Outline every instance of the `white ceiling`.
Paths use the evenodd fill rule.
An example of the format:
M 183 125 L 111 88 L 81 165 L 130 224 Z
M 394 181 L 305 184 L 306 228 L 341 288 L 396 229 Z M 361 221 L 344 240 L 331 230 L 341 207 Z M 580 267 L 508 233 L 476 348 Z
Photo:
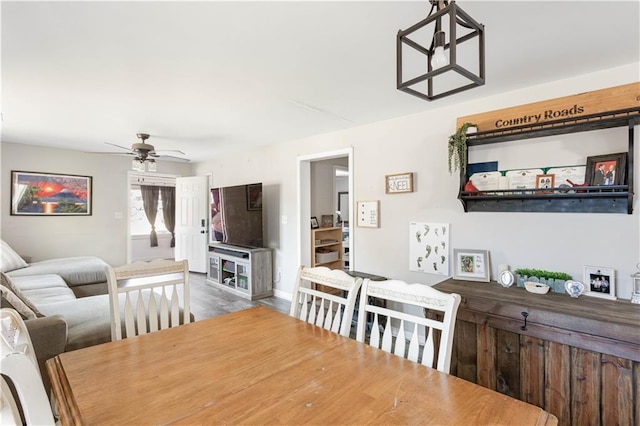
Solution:
M 2 2 L 2 141 L 90 151 L 113 151 L 105 142 L 130 146 L 138 132 L 148 132 L 156 149 L 180 149 L 194 162 L 210 158 L 227 149 L 292 140 L 440 107 L 462 101 L 640 61 L 640 3 L 636 1 L 537 2 L 460 0 L 457 4 L 486 27 L 486 85 L 430 103 L 396 90 L 396 33 L 427 17 L 429 2 L 309 2 Z

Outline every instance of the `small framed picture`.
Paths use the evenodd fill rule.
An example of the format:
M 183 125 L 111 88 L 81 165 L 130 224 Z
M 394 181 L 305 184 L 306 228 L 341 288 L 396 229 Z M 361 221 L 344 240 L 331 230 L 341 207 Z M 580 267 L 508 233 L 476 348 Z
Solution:
M 317 217 L 311 217 L 311 229 L 318 229 L 319 227 L 319 226 L 318 222 Z
M 454 272 L 453 279 L 485 282 L 490 282 L 490 267 L 489 250 L 459 249 L 454 249 Z
M 615 279 L 615 270 L 610 268 L 597 267 L 591 266 L 585 266 L 584 271 L 585 295 L 589 296 L 616 300 Z
M 408 172 L 406 173 L 387 175 L 385 177 L 385 185 L 387 194 L 391 194 L 413 192 L 413 172 Z
M 262 184 L 251 184 L 246 186 L 247 210 L 251 211 L 262 210 Z
M 375 228 L 379 227 L 379 201 L 357 201 L 357 227 L 368 227 Z
M 332 227 L 334 226 L 333 221 L 333 215 L 322 215 L 321 218 L 322 227 L 324 228 L 328 227 Z
M 537 193 L 552 193 L 551 188 L 554 188 L 555 184 L 555 174 L 537 174 L 536 177 L 536 189 L 544 189 L 541 191 L 537 191 Z
M 625 181 L 626 164 L 627 158 L 627 153 L 619 153 L 613 154 L 587 157 L 585 182 L 589 186 L 618 185 L 624 185 Z

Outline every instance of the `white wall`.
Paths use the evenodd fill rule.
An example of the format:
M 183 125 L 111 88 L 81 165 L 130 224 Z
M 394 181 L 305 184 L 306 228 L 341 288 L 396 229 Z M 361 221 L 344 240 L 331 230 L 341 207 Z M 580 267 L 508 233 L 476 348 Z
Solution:
M 232 165 L 225 158 L 196 164 L 195 173 L 212 173 L 215 186 L 262 181 L 266 188 L 264 213 L 267 226 L 267 243 L 276 251 L 274 271 L 283 271 L 276 281 L 276 294 L 290 294 L 298 265 L 296 182 L 296 157 L 352 147 L 354 155 L 354 200 L 380 200 L 380 228 L 350 227 L 355 239 L 354 255 L 351 259 L 355 269 L 394 278 L 431 284 L 441 281 L 445 277 L 408 271 L 408 226 L 410 221 L 430 221 L 451 223 L 451 248 L 490 249 L 493 275 L 498 264 L 509 264 L 512 268 L 527 267 L 567 272 L 582 281 L 583 265 L 611 267 L 617 271 L 618 296 L 628 299 L 631 293 L 631 277 L 640 256 L 638 198 L 634 201 L 634 215 L 612 214 L 544 213 L 464 213 L 457 196 L 459 183 L 457 174 L 449 175 L 447 168 L 446 138 L 454 131 L 457 117 L 629 83 L 638 80 L 638 63 L 601 72 L 572 78 L 512 92 L 347 130 L 274 145 L 236 154 Z M 606 135 L 600 133 L 560 136 L 553 142 L 514 142 L 508 147 L 503 143 L 474 154 L 471 160 L 500 159 L 500 168 L 545 166 L 584 163 L 588 155 L 625 151 L 626 133 L 613 130 Z M 385 195 L 384 174 L 415 172 L 415 193 Z M 638 176 L 639 153 L 637 148 L 634 174 Z M 398 91 L 397 96 L 410 96 Z M 437 102 L 424 107 L 437 107 Z
M 334 183 L 335 175 L 334 166 L 339 166 L 348 167 L 348 157 L 342 157 L 325 160 L 316 161 L 311 163 L 311 216 L 317 217 L 319 224 L 322 224 L 321 219 L 323 215 L 330 215 L 334 216 L 337 203 L 336 199 L 337 195 L 334 191 Z
M 126 156 L 117 156 L 90 154 L 75 151 L 54 149 L 30 145 L 15 144 L 3 142 L 0 150 L 2 171 L 0 176 L 1 200 L 1 237 L 19 253 L 30 256 L 34 262 L 54 257 L 95 255 L 115 266 L 126 263 L 128 202 L 127 172 L 131 167 L 131 159 Z M 42 216 L 10 216 L 10 190 L 12 170 L 83 175 L 93 177 L 93 215 L 87 216 L 50 217 Z M 187 176 L 192 174 L 192 165 L 173 162 L 158 162 L 158 172 Z M 121 213 L 122 219 L 115 219 L 115 213 Z
M 171 240 L 172 238 L 170 233 L 157 233 L 158 246 L 152 247 L 150 245 L 150 237 L 147 235 L 136 235 L 131 237 L 131 262 L 142 261 L 150 261 L 156 259 L 174 259 L 174 248 L 170 246 Z

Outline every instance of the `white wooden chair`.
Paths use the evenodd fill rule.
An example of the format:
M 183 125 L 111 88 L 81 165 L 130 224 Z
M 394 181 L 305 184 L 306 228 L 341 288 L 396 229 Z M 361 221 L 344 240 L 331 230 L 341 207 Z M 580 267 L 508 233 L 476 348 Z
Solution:
M 185 324 L 190 322 L 189 270 L 187 260 L 175 261 L 159 259 L 149 262 L 136 262 L 116 268 L 109 266 L 107 276 L 110 299 L 112 341 L 120 340 L 124 337 L 131 337 Z M 183 285 L 183 302 L 181 307 L 178 289 L 179 285 Z M 122 324 L 124 319 L 125 336 L 123 336 Z
M 312 268 L 301 266 L 298 271 L 289 315 L 348 337 L 350 333 L 357 295 L 362 283 L 362 279 L 351 276 L 341 270 L 333 270 L 326 267 L 316 267 Z
M 0 383 L 2 392 L 0 406 L 1 420 L 2 424 L 22 424 L 23 420 L 28 425 L 54 425 L 55 421 L 49 399 L 43 384 L 33 347 L 28 331 L 20 315 L 13 309 L 3 308 L 0 315 L 1 319 L 1 351 L 0 369 L 3 376 Z M 19 406 L 25 419 L 20 418 Z M 12 392 L 9 383 L 13 386 L 14 392 Z
M 422 284 L 410 284 L 397 280 L 374 281 L 364 279 L 360 301 L 356 340 L 366 343 L 366 317 L 368 312 L 373 316 L 369 341 L 370 345 L 433 368 L 434 360 L 436 358 L 435 341 L 439 339 L 439 345 L 437 353 L 437 370 L 449 373 L 455 323 L 458 308 L 461 298 L 458 294 L 448 294 Z M 423 309 L 442 312 L 442 321 L 424 317 Z M 386 307 L 372 305 L 369 297 L 386 300 Z M 439 336 L 434 336 L 434 329 L 439 330 Z M 408 312 L 412 311 L 420 311 L 418 315 Z

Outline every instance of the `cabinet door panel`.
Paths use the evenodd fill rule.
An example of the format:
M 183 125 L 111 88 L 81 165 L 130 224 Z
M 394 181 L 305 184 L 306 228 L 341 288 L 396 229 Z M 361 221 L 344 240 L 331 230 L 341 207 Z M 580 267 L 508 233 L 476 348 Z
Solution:
M 542 407 L 544 406 L 544 340 L 522 335 L 520 339 L 520 351 L 521 377 L 528 379 L 521 381 L 521 399 L 526 402 Z
M 466 321 L 457 321 L 456 328 L 456 333 L 458 337 L 457 342 L 454 341 L 456 347 L 457 365 L 456 371 L 457 377 L 464 379 L 473 383 L 477 382 L 477 360 L 476 325 Z
M 494 390 L 496 389 L 496 331 L 494 328 L 483 325 L 477 325 L 477 354 L 478 358 L 477 367 L 477 375 L 478 379 L 477 384 L 488 388 Z
M 603 424 L 630 425 L 634 424 L 633 419 L 633 363 L 629 360 L 613 356 L 602 354 L 602 415 L 601 419 Z
M 500 330 L 496 330 L 496 390 L 501 393 L 520 399 L 520 375 L 519 360 L 520 354 L 519 335 L 515 333 Z
M 571 352 L 572 364 L 573 368 L 571 384 L 572 388 L 571 406 L 572 418 L 572 425 L 593 425 L 600 424 L 600 400 L 601 354 L 572 347 Z
M 546 342 L 545 347 L 545 369 L 547 377 L 545 385 L 545 404 L 544 408 L 556 416 L 560 425 L 566 425 L 570 424 L 570 409 L 571 405 L 570 394 L 571 366 L 570 347 L 565 345 L 553 342 Z

